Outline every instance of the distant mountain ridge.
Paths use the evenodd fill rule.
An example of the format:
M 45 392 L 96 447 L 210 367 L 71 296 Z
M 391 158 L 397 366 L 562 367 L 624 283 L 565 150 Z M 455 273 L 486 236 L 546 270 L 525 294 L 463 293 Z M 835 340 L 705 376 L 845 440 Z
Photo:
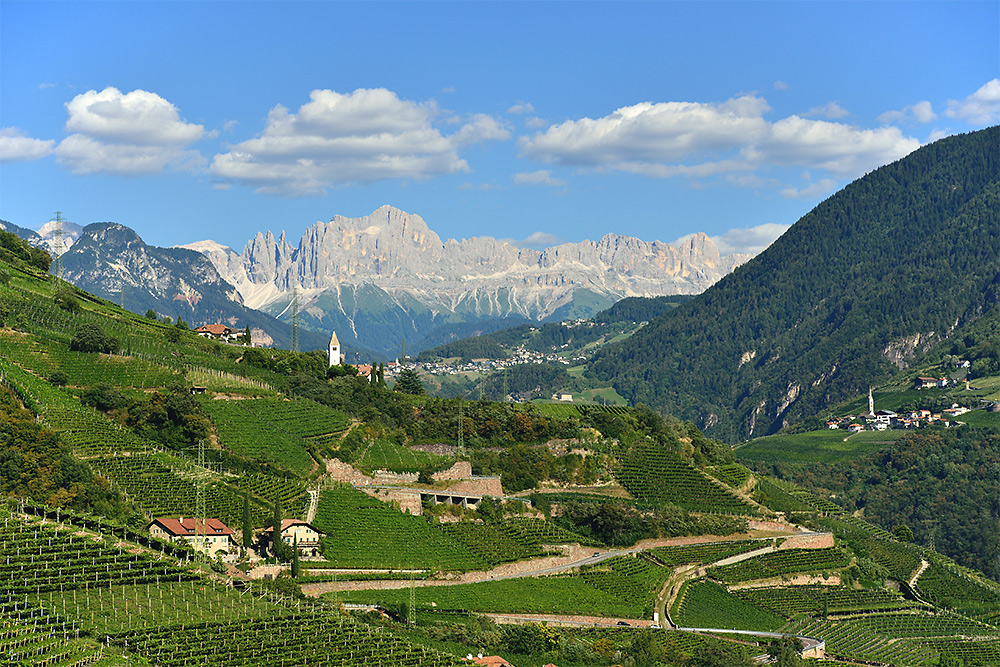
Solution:
M 1000 127 L 939 140 L 859 179 L 817 206 L 762 253 L 691 301 L 650 323 L 628 340 L 602 349 L 589 369 L 634 403 L 642 402 L 698 423 L 707 433 L 733 442 L 770 433 L 884 380 L 917 361 L 935 345 L 985 317 L 997 317 L 1000 304 Z
M 117 303 L 124 293 L 125 306 L 134 312 L 143 313 L 150 309 L 175 320 L 179 315 L 192 326 L 208 323 L 223 323 L 238 329 L 250 326 L 256 340 L 264 344 L 274 344 L 288 348 L 291 342 L 291 326 L 243 305 L 240 295 L 220 277 L 212 263 L 202 254 L 182 248 L 161 248 L 148 245 L 131 229 L 123 225 L 108 222 L 91 224 L 83 228 L 78 237 L 61 257 L 63 278 L 80 288 Z M 300 340 L 303 349 L 323 348 L 329 338 L 313 332 L 301 332 Z
M 271 232 L 257 233 L 240 253 L 209 240 L 182 246 L 207 254 L 223 278 L 237 289 L 246 304 L 287 320 L 294 291 L 302 324 L 314 329 L 331 330 L 385 351 L 395 351 L 403 338 L 412 342 L 428 336 L 436 327 L 514 316 L 535 321 L 592 315 L 626 296 L 650 296 L 699 293 L 751 257 L 743 254 L 721 255 L 707 234 L 697 233 L 679 246 L 609 233 L 596 242 L 567 243 L 542 250 L 525 249 L 488 237 L 441 241 L 421 217 L 386 205 L 361 218 L 334 216 L 329 223 L 317 222 L 304 233 L 296 247 L 290 244 L 283 233 L 276 239 Z

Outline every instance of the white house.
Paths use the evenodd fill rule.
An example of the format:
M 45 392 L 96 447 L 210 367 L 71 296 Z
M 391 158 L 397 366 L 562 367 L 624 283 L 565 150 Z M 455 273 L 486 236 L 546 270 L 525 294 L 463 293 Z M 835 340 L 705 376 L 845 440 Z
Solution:
M 194 330 L 197 335 L 204 337 L 226 342 L 230 342 L 238 339 L 241 334 L 235 330 L 223 324 L 208 324 L 199 327 Z
M 294 519 L 283 519 L 281 525 L 281 539 L 289 545 L 297 544 L 300 554 L 307 556 L 318 556 L 320 551 L 320 540 L 325 534 L 305 521 Z M 264 533 L 273 534 L 273 527 L 265 530 Z
M 155 519 L 148 525 L 147 530 L 154 538 L 171 541 L 177 541 L 183 538 L 197 550 L 214 558 L 218 554 L 226 555 L 235 553 L 237 549 L 233 531 L 224 524 L 220 519 L 208 518 L 203 521 L 190 517 Z

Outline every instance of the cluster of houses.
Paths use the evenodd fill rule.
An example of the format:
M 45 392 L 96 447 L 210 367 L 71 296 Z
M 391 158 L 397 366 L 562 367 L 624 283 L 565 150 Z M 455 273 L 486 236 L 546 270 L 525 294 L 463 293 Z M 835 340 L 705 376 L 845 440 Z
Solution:
M 151 536 L 163 541 L 178 542 L 184 541 L 196 550 L 213 558 L 221 557 L 223 561 L 233 562 L 243 550 L 235 532 L 219 519 L 211 518 L 199 519 L 183 516 L 178 518 L 168 517 L 154 519 L 146 528 Z M 289 545 L 297 545 L 300 555 L 306 557 L 316 557 L 320 555 L 320 540 L 325 534 L 306 521 L 294 519 L 283 519 L 280 528 L 281 539 Z M 261 552 L 266 552 L 273 539 L 273 527 L 269 527 L 259 532 L 256 542 Z
M 236 330 L 224 324 L 205 324 L 193 330 L 199 336 L 227 343 L 240 343 L 245 332 Z
M 464 372 L 475 372 L 486 373 L 521 364 L 532 363 L 557 363 L 568 365 L 579 359 L 568 359 L 555 353 L 540 352 L 520 347 L 512 350 L 511 357 L 502 359 L 479 358 L 463 363 L 427 362 L 410 364 L 413 368 L 422 370 L 433 375 L 452 375 Z
M 855 433 L 865 430 L 881 431 L 891 429 L 911 429 L 920 428 L 934 424 L 947 427 L 951 426 L 955 418 L 970 411 L 970 409 L 953 402 L 952 407 L 937 413 L 925 409 L 908 411 L 900 414 L 890 410 L 874 410 L 874 403 L 871 391 L 869 389 L 868 410 L 857 415 L 846 415 L 826 422 L 827 428 L 833 430 L 842 429 Z M 948 378 L 917 378 L 917 381 L 926 380 L 944 383 L 936 386 L 947 387 Z

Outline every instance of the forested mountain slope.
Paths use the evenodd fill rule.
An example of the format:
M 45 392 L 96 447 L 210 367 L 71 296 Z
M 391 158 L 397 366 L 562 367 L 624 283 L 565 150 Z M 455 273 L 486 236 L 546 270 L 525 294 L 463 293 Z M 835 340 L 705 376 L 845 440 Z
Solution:
M 650 324 L 628 340 L 602 350 L 590 368 L 601 378 L 610 380 L 621 395 L 695 421 L 714 436 L 734 441 L 770 433 L 886 378 L 911 363 L 944 338 L 998 308 L 1000 290 L 1000 128 L 945 138 L 854 182 L 810 211 L 765 251 L 695 299 Z

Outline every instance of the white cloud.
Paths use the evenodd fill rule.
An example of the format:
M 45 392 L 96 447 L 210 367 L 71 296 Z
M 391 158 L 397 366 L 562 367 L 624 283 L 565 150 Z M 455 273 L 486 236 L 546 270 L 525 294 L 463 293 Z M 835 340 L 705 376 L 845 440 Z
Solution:
M 790 225 L 774 223 L 766 223 L 751 228 L 731 229 L 721 235 L 711 237 L 722 255 L 741 253 L 757 254 L 762 251 L 787 230 Z
M 836 119 L 845 117 L 851 114 L 847 110 L 840 106 L 837 101 L 833 101 L 821 106 L 814 107 L 803 114 L 807 118 L 821 117 L 828 119 Z
M 458 189 L 464 191 L 472 191 L 472 190 L 484 192 L 498 190 L 500 186 L 488 183 L 475 184 L 467 182 L 458 186 Z
M 787 187 L 781 190 L 782 197 L 790 198 L 814 198 L 819 197 L 834 191 L 837 186 L 837 182 L 833 179 L 826 178 L 821 180 L 809 183 L 801 188 Z
M 117 88 L 109 87 L 99 92 L 92 90 L 76 96 L 66 105 L 69 116 L 65 126 L 66 130 L 74 133 L 62 141 L 55 150 L 59 162 L 75 173 L 111 173 L 130 175 L 155 173 L 169 166 L 188 168 L 203 161 L 197 152 L 185 150 L 186 146 L 202 138 L 205 134 L 203 126 L 182 121 L 176 106 L 156 94 L 140 89 L 123 95 Z
M 763 99 L 755 96 L 745 96 L 732 99 L 720 105 L 681 102 L 655 103 L 646 102 L 619 109 L 606 117 L 595 119 L 585 118 L 563 122 L 522 141 L 524 156 L 548 162 L 584 166 L 605 166 L 614 168 L 619 163 L 640 162 L 658 163 L 680 160 L 695 152 L 727 149 L 762 136 L 768 128 L 761 115 L 770 108 Z
M 928 101 L 922 101 L 912 106 L 912 112 L 914 117 L 918 122 L 925 123 L 931 122 L 937 119 L 937 115 L 933 110 L 931 103 Z
M 756 152 L 758 160 L 769 164 L 792 165 L 823 168 L 838 176 L 849 178 L 857 177 L 870 170 L 905 156 L 920 146 L 919 140 L 904 136 L 897 127 L 885 127 L 873 130 L 865 130 L 835 122 L 802 119 L 794 115 L 772 124 L 767 139 L 744 153 Z
M 486 114 L 475 114 L 468 122 L 464 124 L 458 132 L 449 138 L 456 146 L 487 141 L 504 141 L 510 139 L 511 134 L 508 129 L 494 118 Z
M 585 118 L 563 122 L 521 140 L 522 156 L 544 162 L 634 173 L 663 178 L 677 176 L 700 177 L 779 166 L 795 166 L 824 169 L 839 177 L 857 177 L 869 170 L 902 157 L 921 145 L 918 140 L 904 136 L 898 128 L 890 127 L 868 130 L 841 123 L 791 116 L 771 123 L 763 117 L 771 109 L 762 97 L 745 95 L 719 104 L 671 102 L 665 103 L 642 103 L 622 108 L 600 119 Z
M 270 111 L 265 129 L 259 136 L 231 146 L 229 152 L 215 155 L 211 169 L 218 176 L 247 184 L 262 193 L 292 196 L 323 193 L 327 187 L 397 178 L 423 178 L 440 174 L 468 171 L 468 164 L 458 156 L 457 149 L 469 143 L 510 138 L 510 132 L 493 118 L 483 114 L 473 116 L 452 135 L 445 136 L 432 124 L 440 115 L 434 102 L 419 103 L 398 98 L 394 92 L 381 89 L 360 89 L 346 95 L 330 90 L 313 90 L 309 100 L 294 114 L 279 104 Z
M 533 172 L 526 172 L 518 173 L 513 176 L 514 183 L 518 185 L 533 185 L 562 186 L 566 185 L 565 181 L 553 177 L 551 170 L 540 170 Z
M 961 101 L 949 100 L 945 112 L 946 116 L 977 125 L 989 125 L 1000 122 L 1000 79 L 994 78 L 982 86 L 976 91 Z
M 55 140 L 44 140 L 27 137 L 24 132 L 15 127 L 0 128 L 0 163 L 6 163 L 20 161 L 30 161 L 45 157 L 52 153 Z
M 548 120 L 535 116 L 528 118 L 525 122 L 526 126 L 530 129 L 540 129 L 548 124 Z
M 929 101 L 921 101 L 916 104 L 907 106 L 900 110 L 893 110 L 882 113 L 875 119 L 879 122 L 885 124 L 897 123 L 912 119 L 914 121 L 921 123 L 928 123 L 937 119 L 937 114 L 933 111 L 933 107 Z
M 772 84 L 775 90 L 783 91 L 788 89 L 789 87 L 788 83 L 782 80 L 777 80 Z
M 524 239 L 520 240 L 510 239 L 499 239 L 517 247 L 522 248 L 544 249 L 565 242 L 561 238 L 546 232 L 536 231 Z
M 507 110 L 507 114 L 517 115 L 531 113 L 535 110 L 532 104 L 525 102 L 520 102 L 512 106 Z

